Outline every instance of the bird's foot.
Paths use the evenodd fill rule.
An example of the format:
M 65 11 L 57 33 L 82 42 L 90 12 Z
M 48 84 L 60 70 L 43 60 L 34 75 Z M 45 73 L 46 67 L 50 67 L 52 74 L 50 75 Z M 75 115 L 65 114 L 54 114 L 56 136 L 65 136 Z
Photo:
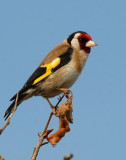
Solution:
M 68 99 L 69 99 L 69 94 L 72 93 L 71 90 L 70 90 L 67 88 L 57 88 L 57 89 L 62 91 L 63 92 L 65 97 Z
M 58 109 L 58 105 L 54 106 L 52 105 L 48 98 L 45 99 L 47 100 L 49 104 L 52 109 L 52 112 L 55 116 L 56 114 L 56 110 Z
M 72 94 L 71 90 L 70 90 L 67 88 L 57 88 L 57 89 L 62 91 L 63 93 L 63 95 L 61 96 L 59 96 L 57 104 L 54 106 L 53 106 L 49 100 L 49 98 L 46 98 L 46 100 L 47 100 L 49 104 L 52 109 L 52 113 L 56 116 L 57 116 L 57 110 L 59 107 L 58 106 L 60 102 L 61 102 L 64 97 L 64 96 L 69 100 L 71 101 L 71 97 L 73 98 L 73 94 Z M 72 96 L 70 96 L 69 97 L 70 92 Z

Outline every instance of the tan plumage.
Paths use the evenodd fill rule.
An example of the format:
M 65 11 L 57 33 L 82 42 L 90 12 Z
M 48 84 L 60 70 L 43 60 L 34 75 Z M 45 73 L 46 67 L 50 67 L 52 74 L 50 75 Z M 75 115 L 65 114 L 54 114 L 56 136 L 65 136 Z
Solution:
M 61 93 L 57 88 L 69 88 L 74 84 L 81 72 L 85 64 L 87 59 L 90 52 L 90 48 L 96 45 L 97 44 L 93 42 L 91 38 L 86 32 L 78 31 L 79 32 L 75 32 L 72 34 L 64 41 L 58 45 L 53 49 L 47 55 L 43 60 L 35 71 L 30 77 L 23 87 L 19 92 L 18 106 L 22 101 L 23 101 L 33 96 L 41 96 L 45 98 L 48 98 L 53 97 Z M 10 114 L 14 106 L 16 95 L 11 98 L 11 100 L 14 100 L 5 113 L 5 118 L 7 118 Z
M 41 90 L 39 94 L 43 96 L 44 97 L 53 97 L 61 93 L 62 92 L 56 89 L 57 88 L 61 88 L 60 86 L 62 86 L 62 88 L 68 88 L 71 87 L 78 77 L 81 72 L 86 61 L 88 55 L 86 56 L 80 54 L 76 49 L 72 47 L 70 48 L 73 48 L 73 52 L 72 59 L 69 65 L 63 66 L 63 68 L 60 68 L 57 72 L 53 73 L 53 75 L 47 78 L 45 82 L 42 86 L 38 85 L 38 91 L 40 87 L 46 89 L 41 92 Z M 40 67 L 51 62 L 61 55 L 63 54 L 69 49 L 70 45 L 65 41 L 64 42 L 58 45 L 50 52 L 48 54 L 44 59 L 40 65 L 38 66 Z M 38 92 L 35 94 L 38 95 Z M 71 76 L 73 77 L 71 80 Z
M 49 52 L 43 60 L 38 67 L 41 67 L 39 66 L 43 65 L 47 64 L 51 62 L 58 57 L 62 55 L 67 51 L 70 46 L 65 40 L 64 42 L 63 42 L 59 44 Z

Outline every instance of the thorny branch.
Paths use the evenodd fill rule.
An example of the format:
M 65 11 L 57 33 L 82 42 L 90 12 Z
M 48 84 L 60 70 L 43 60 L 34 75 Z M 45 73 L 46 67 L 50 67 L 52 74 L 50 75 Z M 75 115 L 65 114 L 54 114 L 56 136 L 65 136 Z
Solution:
M 2 133 L 5 129 L 10 123 L 10 120 L 17 108 L 17 104 L 19 95 L 19 92 L 18 92 L 16 97 L 14 109 L 12 111 L 10 115 L 3 126 L 0 130 L 0 134 L 2 134 Z

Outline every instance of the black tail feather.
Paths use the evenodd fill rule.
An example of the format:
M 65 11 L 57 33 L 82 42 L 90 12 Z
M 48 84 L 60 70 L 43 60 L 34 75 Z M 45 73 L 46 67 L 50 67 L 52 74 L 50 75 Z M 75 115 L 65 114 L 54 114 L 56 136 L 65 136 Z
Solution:
M 15 100 L 17 95 L 16 93 L 10 100 L 11 101 Z
M 19 99 L 22 99 L 22 95 L 24 97 L 25 94 L 26 96 L 25 92 L 27 91 L 28 87 L 23 87 L 19 92 Z M 17 95 L 17 93 L 9 100 L 11 101 L 15 100 Z
M 15 103 L 15 99 L 11 105 L 10 105 L 6 111 L 4 116 L 5 120 L 8 118 L 11 113 L 13 108 L 14 108 Z
M 14 101 L 12 103 L 8 108 L 6 111 L 4 116 L 5 120 L 9 117 L 15 105 L 15 102 L 17 94 L 16 95 L 12 97 Z M 18 103 L 17 101 L 17 106 L 21 103 L 27 94 L 21 94 L 19 91 Z

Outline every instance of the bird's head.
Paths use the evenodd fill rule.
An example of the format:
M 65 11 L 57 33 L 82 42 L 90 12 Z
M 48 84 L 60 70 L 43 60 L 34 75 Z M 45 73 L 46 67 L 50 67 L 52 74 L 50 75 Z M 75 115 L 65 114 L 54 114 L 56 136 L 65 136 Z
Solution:
M 82 51 L 81 50 L 88 54 L 90 53 L 91 47 L 98 45 L 94 42 L 92 40 L 91 36 L 85 32 L 81 31 L 78 31 L 73 33 L 67 38 L 67 42 L 78 51 Z

